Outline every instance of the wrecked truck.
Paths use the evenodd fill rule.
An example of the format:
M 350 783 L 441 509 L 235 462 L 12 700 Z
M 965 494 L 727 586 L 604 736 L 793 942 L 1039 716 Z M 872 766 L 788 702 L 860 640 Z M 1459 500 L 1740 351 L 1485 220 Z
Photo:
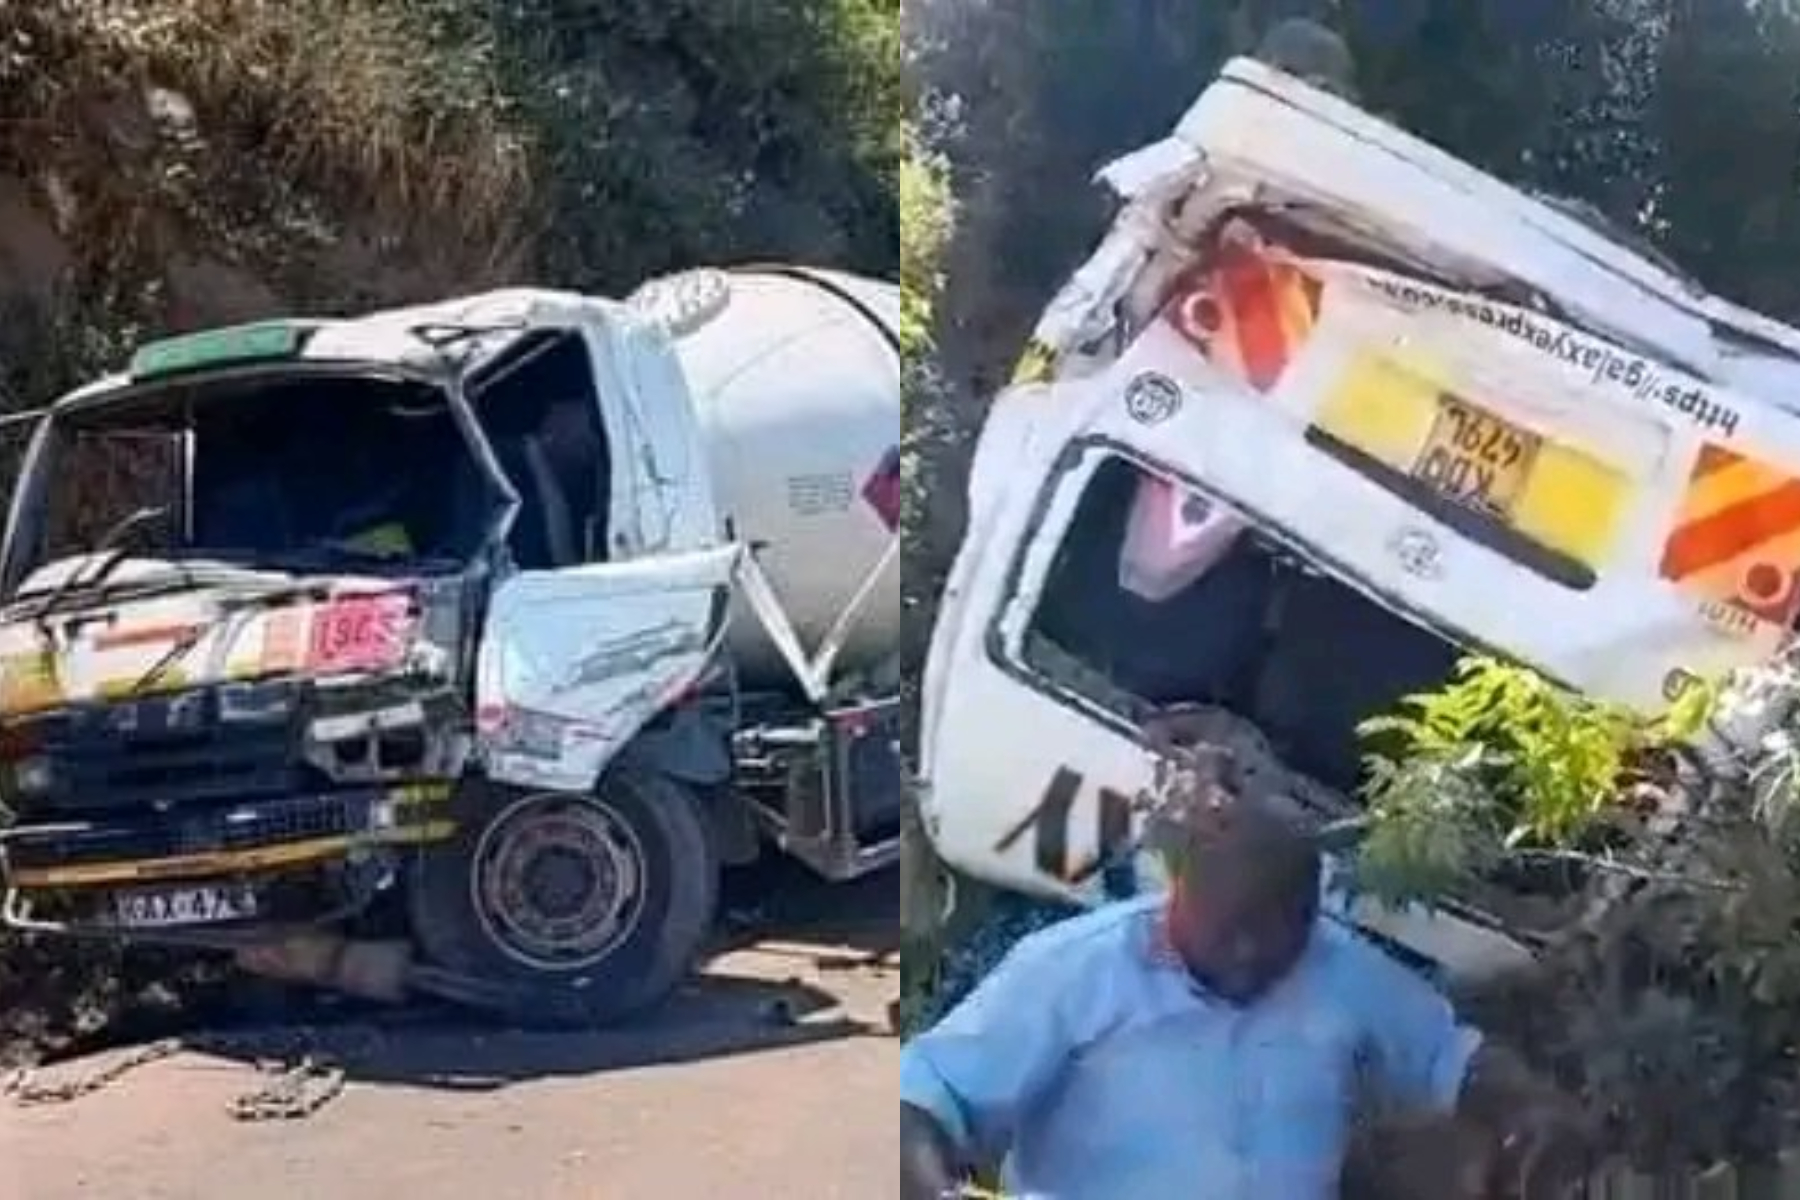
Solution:
M 342 320 L 282 320 L 202 332 L 142 345 L 126 370 L 59 399 L 36 418 L 0 543 L 0 791 L 6 922 L 11 928 L 228 949 L 251 969 L 390 999 L 415 988 L 551 1024 L 613 1021 L 654 1003 L 681 980 L 711 930 L 722 864 L 747 863 L 770 845 L 832 879 L 854 878 L 895 861 L 900 794 L 897 719 L 898 289 L 849 275 L 779 266 L 690 272 L 652 281 L 624 302 L 535 289 L 498 292 Z
M 1578 204 L 1522 193 L 1331 94 L 1252 60 L 1231 61 L 1164 139 L 1109 164 L 1100 176 L 1121 201 L 1112 227 L 1043 313 L 1011 383 L 993 400 L 972 459 L 966 532 L 943 595 L 922 685 L 920 793 L 923 825 L 946 864 L 969 879 L 1045 898 L 1088 904 L 1161 885 L 1157 860 L 1137 851 L 1156 774 L 1145 722 L 1177 709 L 1189 734 L 1234 748 L 1252 787 L 1292 800 L 1319 830 L 1355 830 L 1363 765 L 1356 727 L 1410 693 L 1436 689 L 1466 651 L 1509 658 L 1577 690 L 1655 712 L 1699 680 L 1766 658 L 1791 641 L 1800 598 L 1800 332 L 1718 298 Z M 1475 979 L 1527 963 L 1541 933 L 1477 900 L 1403 911 L 1334 890 L 1335 910 L 1396 952 L 1451 979 Z

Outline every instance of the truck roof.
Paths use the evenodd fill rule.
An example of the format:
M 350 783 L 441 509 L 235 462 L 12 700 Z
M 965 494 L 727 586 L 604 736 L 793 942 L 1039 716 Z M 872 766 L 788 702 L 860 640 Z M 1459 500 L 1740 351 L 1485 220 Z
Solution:
M 1733 387 L 1793 412 L 1800 409 L 1792 397 L 1800 380 L 1800 329 L 1708 292 L 1635 246 L 1627 231 L 1607 229 L 1570 204 L 1527 194 L 1343 99 L 1261 63 L 1243 57 L 1230 61 L 1164 138 L 1106 164 L 1097 177 L 1128 203 L 1161 205 L 1200 187 L 1254 186 L 1266 200 L 1343 218 L 1344 226 L 1472 285 L 1513 279 L 1552 299 L 1576 323 L 1617 341 L 1650 350 L 1709 381 Z
M 105 375 L 62 396 L 50 406 L 53 413 L 100 407 L 150 381 L 195 376 L 209 369 L 280 361 L 383 364 L 423 371 L 453 369 L 466 375 L 502 354 L 523 337 L 540 330 L 584 323 L 634 328 L 640 336 L 677 338 L 681 314 L 666 312 L 665 296 L 693 291 L 683 285 L 706 276 L 717 280 L 723 303 L 732 275 L 785 274 L 810 279 L 863 307 L 890 326 L 898 322 L 899 286 L 822 268 L 772 264 L 728 271 L 704 267 L 646 281 L 628 300 L 622 301 L 543 287 L 497 289 L 429 303 L 384 309 L 349 318 L 283 317 L 177 335 L 141 345 L 128 368 Z
M 534 331 L 585 322 L 635 326 L 650 334 L 654 328 L 621 302 L 552 289 L 516 288 L 489 291 L 432 303 L 386 309 L 350 318 L 280 318 L 180 335 L 141 345 L 127 369 L 110 373 L 61 396 L 50 408 L 57 413 L 96 407 L 152 381 L 196 376 L 212 369 L 256 363 L 290 362 L 383 364 L 422 371 L 473 371 Z

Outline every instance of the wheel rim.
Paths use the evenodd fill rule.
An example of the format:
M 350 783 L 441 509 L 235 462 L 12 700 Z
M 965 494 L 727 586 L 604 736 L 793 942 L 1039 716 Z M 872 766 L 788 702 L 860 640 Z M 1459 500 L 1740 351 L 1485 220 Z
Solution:
M 522 798 L 505 808 L 484 830 L 475 849 L 471 886 L 473 906 L 488 936 L 506 956 L 536 971 L 570 971 L 590 966 L 614 952 L 636 927 L 644 904 L 645 854 L 636 833 L 611 808 L 591 799 L 543 793 Z

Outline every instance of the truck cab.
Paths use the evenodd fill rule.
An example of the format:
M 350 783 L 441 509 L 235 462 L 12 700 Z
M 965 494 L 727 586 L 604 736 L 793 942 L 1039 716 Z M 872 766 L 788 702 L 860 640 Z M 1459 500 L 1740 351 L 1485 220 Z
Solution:
M 1198 709 L 1207 739 L 1231 746 L 1260 786 L 1294 800 L 1322 829 L 1356 817 L 1363 769 L 1356 725 L 1443 681 L 1462 652 L 1497 653 L 1576 689 L 1654 712 L 1699 679 L 1760 660 L 1788 643 L 1800 605 L 1800 544 L 1784 499 L 1800 477 L 1800 333 L 1714 297 L 1558 204 L 1522 194 L 1341 100 L 1260 64 L 1233 61 L 1165 140 L 1119 159 L 1101 174 L 1124 202 L 1110 232 L 1044 313 L 1013 384 L 996 398 L 973 462 L 968 530 L 945 593 L 923 684 L 922 759 L 925 825 L 951 867 L 998 886 L 1086 904 L 1160 885 L 1155 861 L 1135 853 L 1154 770 L 1144 722 L 1174 706 Z M 1475 978 L 1527 962 L 1536 935 L 1473 903 L 1404 911 L 1340 897 L 1339 914 L 1452 977 Z

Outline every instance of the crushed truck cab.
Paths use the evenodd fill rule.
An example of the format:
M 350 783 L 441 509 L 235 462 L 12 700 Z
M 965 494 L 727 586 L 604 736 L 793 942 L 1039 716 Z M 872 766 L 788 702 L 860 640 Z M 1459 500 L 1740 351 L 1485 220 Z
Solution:
M 1800 485 L 1800 332 L 1716 298 L 1566 202 L 1529 197 L 1341 100 L 1252 61 L 1233 61 L 1164 140 L 1112 163 L 1101 175 L 1123 202 L 1113 228 L 1044 313 L 1013 384 L 996 398 L 973 460 L 968 531 L 945 592 L 923 686 L 922 751 L 925 824 L 950 865 L 996 885 L 1086 902 L 1158 885 L 1156 862 L 1135 852 L 1152 765 L 1142 725 L 1169 706 L 1195 706 L 1206 737 L 1236 747 L 1258 786 L 1296 801 L 1322 829 L 1355 822 L 1362 765 L 1356 726 L 1410 693 L 1438 687 L 1461 652 L 1494 652 L 1586 692 L 1654 711 L 1698 678 L 1757 661 L 1789 642 L 1800 607 L 1800 526 L 1790 500 Z M 1477 903 L 1401 913 L 1361 901 L 1352 919 L 1454 975 L 1479 975 L 1523 962 L 1537 934 Z
M 306 978 L 323 938 L 391 947 L 383 969 L 325 982 L 396 996 L 417 980 L 529 1019 L 603 1021 L 643 1008 L 675 985 L 710 930 L 719 865 L 772 842 L 840 879 L 891 861 L 884 814 L 899 786 L 888 691 L 870 679 L 884 646 L 895 534 L 885 508 L 856 500 L 774 529 L 732 462 L 746 431 L 786 420 L 809 424 L 835 470 L 875 480 L 898 433 L 898 364 L 886 361 L 885 284 L 774 268 L 760 273 L 697 272 L 654 282 L 628 303 L 540 290 L 512 290 L 341 321 L 276 321 L 173 338 L 141 348 L 127 371 L 62 398 L 43 414 L 24 459 L 0 549 L 0 761 L 6 921 L 14 927 L 234 948 L 252 966 Z M 768 336 L 811 350 L 817 382 L 790 375 L 779 385 L 718 366 L 769 357 Z M 844 574 L 829 591 L 783 567 L 830 544 Z M 836 390 L 839 410 L 805 407 L 818 387 Z M 747 741 L 784 747 L 746 758 Z

